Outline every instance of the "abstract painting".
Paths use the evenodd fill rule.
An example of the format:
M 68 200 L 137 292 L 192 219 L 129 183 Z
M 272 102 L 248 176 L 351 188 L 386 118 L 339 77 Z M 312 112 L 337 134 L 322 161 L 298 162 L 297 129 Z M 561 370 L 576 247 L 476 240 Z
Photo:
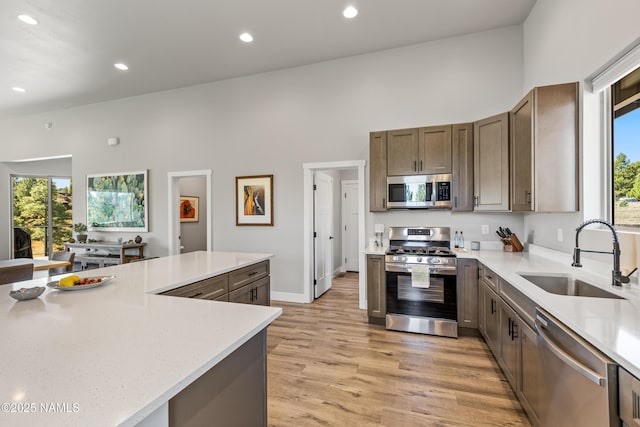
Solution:
M 265 226 L 273 226 L 273 175 L 262 175 L 260 176 L 250 176 L 236 177 L 236 226 L 248 225 Z

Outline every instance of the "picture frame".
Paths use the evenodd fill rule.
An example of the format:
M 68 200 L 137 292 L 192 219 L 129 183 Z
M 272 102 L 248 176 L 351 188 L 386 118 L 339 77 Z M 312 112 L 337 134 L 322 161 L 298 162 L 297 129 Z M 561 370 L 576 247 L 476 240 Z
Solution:
M 148 170 L 141 171 L 93 174 L 87 174 L 86 185 L 86 201 L 87 223 L 89 231 L 124 232 L 149 232 L 148 207 Z
M 180 196 L 180 222 L 183 223 L 195 222 L 199 222 L 199 196 Z
M 273 226 L 274 222 L 273 209 L 273 175 L 256 175 L 254 176 L 244 176 L 236 177 L 236 226 Z

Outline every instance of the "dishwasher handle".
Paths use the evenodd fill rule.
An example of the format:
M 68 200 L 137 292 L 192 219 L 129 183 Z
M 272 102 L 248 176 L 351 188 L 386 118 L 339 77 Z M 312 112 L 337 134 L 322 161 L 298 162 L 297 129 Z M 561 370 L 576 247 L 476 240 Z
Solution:
M 564 351 L 553 342 L 544 331 L 544 328 L 540 322 L 541 318 L 536 318 L 534 325 L 536 331 L 549 350 L 556 356 L 566 364 L 594 383 L 600 386 L 606 386 L 606 379 L 591 369 L 575 359 Z

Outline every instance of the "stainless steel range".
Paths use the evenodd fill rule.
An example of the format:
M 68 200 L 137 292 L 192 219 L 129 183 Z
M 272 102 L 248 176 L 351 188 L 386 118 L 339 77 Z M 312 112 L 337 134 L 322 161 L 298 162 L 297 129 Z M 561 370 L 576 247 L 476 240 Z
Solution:
M 389 227 L 389 246 L 385 258 L 386 282 L 386 304 L 387 308 L 386 329 L 453 337 L 457 337 L 457 306 L 456 283 L 457 264 L 455 255 L 450 248 L 450 227 Z

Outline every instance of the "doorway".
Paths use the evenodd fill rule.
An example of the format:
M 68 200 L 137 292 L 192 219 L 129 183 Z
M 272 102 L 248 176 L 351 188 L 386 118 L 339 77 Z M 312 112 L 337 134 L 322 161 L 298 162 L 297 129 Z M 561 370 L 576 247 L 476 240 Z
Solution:
M 176 255 L 184 251 L 204 249 L 212 251 L 212 235 L 211 230 L 212 218 L 211 209 L 212 205 L 211 200 L 211 170 L 198 170 L 194 171 L 168 172 L 168 243 L 169 255 Z M 189 234 L 182 237 L 183 232 L 180 211 L 181 197 L 191 196 L 188 200 L 193 201 L 196 197 L 198 201 L 197 206 L 198 210 L 197 221 L 190 217 L 188 223 L 195 224 L 197 229 L 196 233 L 204 233 L 206 242 L 199 242 L 195 243 L 191 239 L 187 242 Z M 193 194 L 183 194 L 182 192 L 197 192 L 204 197 Z M 186 230 L 190 232 L 195 230 Z
M 359 276 L 358 281 L 359 309 L 366 309 L 366 291 L 365 244 L 365 199 L 364 192 L 365 172 L 364 168 L 366 163 L 363 159 L 354 161 L 344 161 L 321 163 L 311 163 L 303 164 L 304 226 L 303 238 L 304 242 L 303 267 L 304 276 L 303 280 L 304 286 L 304 291 L 302 302 L 311 303 L 314 299 L 314 240 L 313 236 L 314 218 L 314 202 L 313 189 L 315 173 L 319 171 L 351 171 L 355 174 L 358 185 L 357 202 L 359 212 L 357 230 L 358 262 Z M 339 211 L 335 218 L 341 218 Z

